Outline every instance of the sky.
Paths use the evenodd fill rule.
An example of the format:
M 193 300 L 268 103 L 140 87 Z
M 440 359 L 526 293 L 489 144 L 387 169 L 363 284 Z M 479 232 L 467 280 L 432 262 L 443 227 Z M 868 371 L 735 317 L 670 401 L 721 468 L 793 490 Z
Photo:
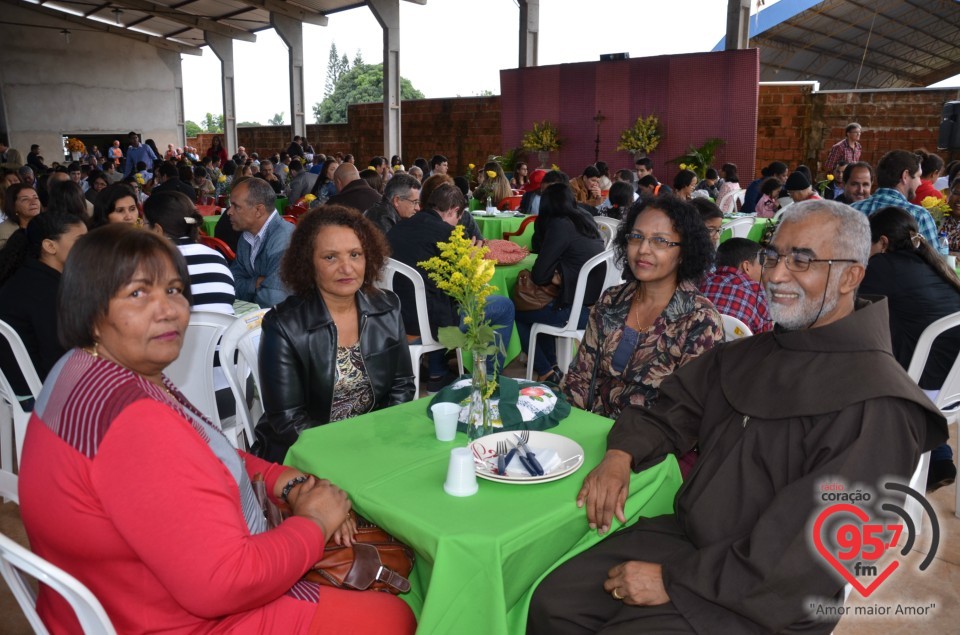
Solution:
M 487 90 L 499 95 L 499 70 L 518 67 L 519 8 L 515 0 L 428 0 L 426 6 L 400 1 L 400 73 L 429 98 L 477 95 Z M 633 58 L 655 55 L 710 51 L 725 34 L 727 0 L 592 0 L 540 0 L 539 65 L 599 60 L 600 54 L 626 52 Z M 281 40 L 272 29 L 258 32 L 256 43 L 234 41 L 235 86 L 238 122 L 250 121 L 262 124 L 282 111 L 285 123 L 290 124 L 288 53 Z M 382 63 L 383 53 L 382 30 L 368 7 L 330 14 L 328 27 L 304 24 L 304 62 L 307 123 L 315 123 L 311 107 L 322 100 L 331 42 L 352 61 L 358 50 L 366 64 Z M 185 118 L 199 123 L 207 112 L 221 113 L 220 60 L 205 46 L 203 56 L 183 55 Z M 960 85 L 960 75 L 939 85 Z M 766 0 L 767 7 L 779 0 Z

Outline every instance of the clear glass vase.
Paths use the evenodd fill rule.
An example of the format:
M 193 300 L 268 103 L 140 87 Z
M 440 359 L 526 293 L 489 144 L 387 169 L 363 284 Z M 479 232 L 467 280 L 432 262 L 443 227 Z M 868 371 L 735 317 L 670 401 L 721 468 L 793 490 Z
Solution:
M 487 360 L 485 354 L 473 352 L 472 387 L 467 418 L 468 436 L 472 441 L 493 432 L 493 421 L 494 415 L 490 400 L 486 396 L 490 380 L 487 374 Z

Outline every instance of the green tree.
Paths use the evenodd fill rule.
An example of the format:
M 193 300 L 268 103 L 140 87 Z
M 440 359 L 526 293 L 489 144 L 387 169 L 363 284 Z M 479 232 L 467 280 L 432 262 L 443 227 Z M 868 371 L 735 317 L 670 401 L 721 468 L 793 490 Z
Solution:
M 364 65 L 364 63 L 360 49 L 358 49 L 355 56 L 353 63 L 353 67 L 362 66 Z
M 272 117 L 268 119 L 268 125 L 278 126 L 284 124 L 284 114 L 285 113 L 281 112 L 276 114 Z
M 237 127 L 258 127 L 262 125 L 257 122 L 244 121 L 237 124 Z
M 206 113 L 202 124 L 203 132 L 210 133 L 223 133 L 223 116 L 222 114 L 214 116 L 213 113 Z
M 327 66 L 327 73 L 324 91 L 324 98 L 329 97 L 333 92 L 336 86 L 340 73 L 339 55 L 334 41 L 330 48 Z
M 200 125 L 191 120 L 187 120 L 185 123 L 185 131 L 186 137 L 193 138 L 198 136 L 203 130 Z
M 313 112 L 317 123 L 345 123 L 347 119 L 347 105 L 359 103 L 383 102 L 383 64 L 371 65 L 364 64 L 351 69 L 341 77 L 331 95 L 313 106 Z M 424 99 L 423 93 L 413 87 L 409 80 L 401 77 L 401 100 Z

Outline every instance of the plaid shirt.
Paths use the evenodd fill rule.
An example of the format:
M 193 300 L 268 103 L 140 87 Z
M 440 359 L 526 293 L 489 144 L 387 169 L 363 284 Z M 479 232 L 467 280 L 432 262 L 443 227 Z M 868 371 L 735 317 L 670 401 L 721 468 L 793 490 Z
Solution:
M 718 266 L 714 272 L 708 275 L 701 287 L 701 291 L 714 305 L 719 313 L 738 318 L 748 326 L 754 334 L 771 330 L 773 325 L 762 287 L 738 269 L 732 267 Z
M 823 167 L 825 174 L 831 174 L 838 163 L 853 163 L 859 161 L 861 155 L 862 147 L 859 142 L 855 142 L 854 146 L 850 145 L 848 139 L 845 138 L 832 146 Z
M 855 202 L 850 206 L 868 215 L 874 212 L 889 206 L 893 206 L 902 208 L 912 215 L 917 220 L 919 232 L 933 249 L 937 248 L 938 233 L 935 222 L 929 212 L 921 206 L 910 203 L 900 191 L 892 188 L 880 188 L 871 196 L 863 200 Z

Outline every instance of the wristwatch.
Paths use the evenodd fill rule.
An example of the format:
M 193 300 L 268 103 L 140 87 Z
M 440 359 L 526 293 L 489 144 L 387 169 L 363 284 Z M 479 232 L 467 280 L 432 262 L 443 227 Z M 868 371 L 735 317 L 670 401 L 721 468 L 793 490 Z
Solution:
M 304 482 L 310 478 L 306 475 L 301 475 L 294 478 L 287 482 L 283 489 L 281 493 L 281 499 L 285 502 L 289 503 L 288 498 L 289 494 L 295 486 Z

